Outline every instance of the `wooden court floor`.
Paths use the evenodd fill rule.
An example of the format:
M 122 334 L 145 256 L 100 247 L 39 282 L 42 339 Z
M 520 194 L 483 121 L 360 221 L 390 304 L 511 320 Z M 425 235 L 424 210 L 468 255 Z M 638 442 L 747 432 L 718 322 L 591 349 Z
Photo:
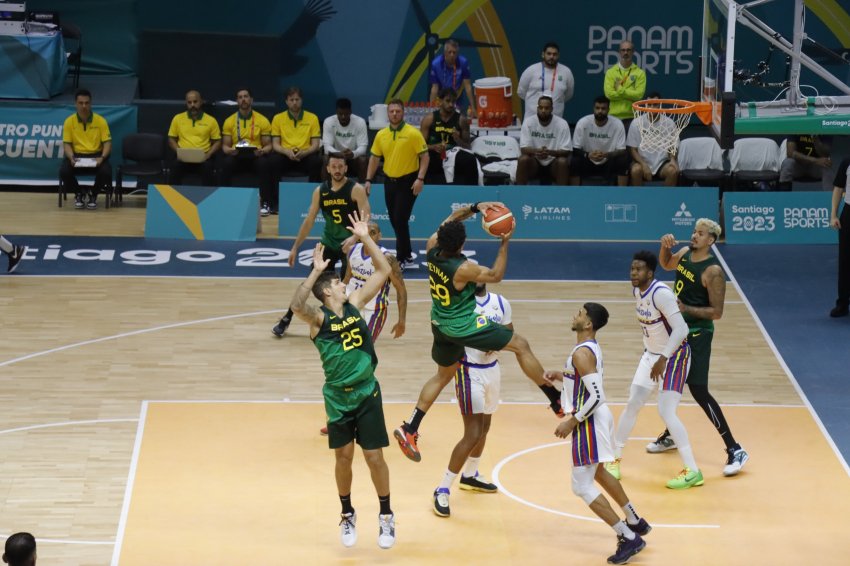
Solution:
M 567 447 L 552 436 L 556 420 L 546 412 L 540 391 L 521 375 L 514 360 L 504 359 L 502 400 L 481 469 L 504 487 L 498 495 L 452 494 L 453 517 L 443 521 L 430 512 L 430 498 L 461 428 L 448 388 L 423 425 L 423 462 L 407 462 L 393 445 L 388 450 L 399 539 L 396 548 L 382 552 L 375 543 L 375 498 L 361 457 L 356 458 L 354 495 L 361 526 L 358 547 L 346 550 L 339 545 L 331 453 L 317 431 L 322 422 L 320 366 L 303 324 L 295 323 L 286 339 L 276 341 L 269 332 L 299 281 L 270 279 L 39 277 L 0 277 L 3 330 L 0 350 L 0 536 L 26 529 L 38 536 L 40 564 L 109 565 L 120 533 L 120 564 L 235 564 L 251 562 L 262 564 L 389 563 L 520 563 L 554 558 L 600 565 L 613 549 L 613 537 L 570 492 Z M 688 404 L 681 409 L 707 481 L 704 487 L 674 494 L 661 486 L 681 465 L 675 454 L 647 455 L 641 447 L 661 429 L 653 406 L 644 409 L 627 450 L 624 484 L 641 512 L 658 527 L 647 537 L 649 545 L 636 564 L 844 563 L 835 548 L 850 500 L 850 482 L 736 291 L 730 287 L 726 312 L 716 331 L 711 383 L 737 436 L 753 457 L 739 478 L 722 478 L 723 446 L 697 407 Z M 598 335 L 605 354 L 606 392 L 618 414 L 642 347 L 627 283 L 505 283 L 494 288 L 513 301 L 516 330 L 527 337 L 546 368 L 560 368 L 574 340 L 568 321 L 582 302 L 593 299 L 608 306 L 613 319 Z M 408 416 L 423 381 L 431 374 L 427 286 L 414 280 L 406 335 L 397 341 L 383 335 L 376 347 L 389 427 Z M 71 208 L 56 213 L 54 196 L 14 199 L 0 195 L 0 227 L 6 234 L 86 233 Z M 99 235 L 138 235 L 139 212 L 131 206 L 93 216 Z M 10 210 L 9 203 L 41 214 L 24 217 Z M 144 518 L 174 516 L 157 528 Z M 144 401 L 160 401 L 145 406 L 145 427 L 138 427 Z M 56 222 L 52 231 L 41 220 Z

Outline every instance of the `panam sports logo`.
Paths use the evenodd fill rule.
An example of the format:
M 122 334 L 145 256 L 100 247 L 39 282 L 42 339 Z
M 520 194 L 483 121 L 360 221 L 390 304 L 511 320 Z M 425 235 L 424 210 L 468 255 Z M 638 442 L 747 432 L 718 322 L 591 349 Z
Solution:
M 524 221 L 529 219 L 541 221 L 571 221 L 571 211 L 570 207 L 547 206 L 538 206 L 523 204 L 522 209 Z
M 672 218 L 672 222 L 674 226 L 680 227 L 684 226 L 691 227 L 695 224 L 695 220 L 691 212 L 688 210 L 685 202 L 681 202 L 678 209 L 674 214 Z

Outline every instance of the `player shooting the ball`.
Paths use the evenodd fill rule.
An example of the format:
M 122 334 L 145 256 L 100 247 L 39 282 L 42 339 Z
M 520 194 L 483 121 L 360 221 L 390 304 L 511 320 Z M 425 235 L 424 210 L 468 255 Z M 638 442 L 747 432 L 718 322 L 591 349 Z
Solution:
M 417 446 L 418 428 L 422 419 L 445 386 L 453 379 L 466 346 L 484 351 L 507 350 L 514 353 L 524 373 L 544 391 L 554 412 L 562 416 L 559 391 L 544 379 L 544 370 L 525 339 L 508 328 L 475 313 L 475 289 L 477 283 L 499 283 L 503 278 L 507 267 L 508 245 L 513 229 L 500 236 L 501 242 L 492 268 L 469 261 L 463 253 L 466 231 L 463 221 L 480 212 L 485 215 L 491 210 L 499 208 L 508 211 L 504 204 L 497 202 L 480 202 L 454 211 L 428 240 L 426 246 L 430 288 L 432 301 L 431 317 L 433 340 L 431 355 L 438 367 L 437 372 L 424 385 L 410 421 L 403 424 L 393 432 L 404 454 L 417 463 L 422 458 Z M 451 456 L 449 472 L 458 472 L 474 446 L 458 444 Z

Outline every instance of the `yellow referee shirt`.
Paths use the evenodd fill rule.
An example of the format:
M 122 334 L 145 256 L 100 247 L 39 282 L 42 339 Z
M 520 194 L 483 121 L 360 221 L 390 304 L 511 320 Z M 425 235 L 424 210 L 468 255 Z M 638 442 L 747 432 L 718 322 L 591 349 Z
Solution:
M 233 114 L 225 120 L 222 130 L 222 135 L 227 135 L 231 137 L 231 144 L 234 148 L 240 141 L 244 140 L 254 147 L 261 148 L 263 145 L 262 136 L 271 136 L 271 125 L 267 118 L 261 114 L 253 110 L 248 117 L 241 116 L 238 112 Z
M 74 113 L 65 120 L 63 128 L 63 142 L 72 145 L 75 154 L 89 154 L 100 153 L 105 142 L 111 141 L 111 134 L 106 120 L 100 114 L 92 113 L 88 121 L 83 121 L 78 114 Z
M 311 139 L 321 137 L 321 133 L 318 118 L 315 114 L 302 110 L 300 116 L 294 116 L 287 110 L 274 116 L 271 127 L 271 135 L 280 139 L 280 145 L 285 148 L 302 150 L 309 149 L 311 145 Z
M 427 146 L 420 130 L 402 121 L 397 130 L 388 125 L 377 133 L 370 151 L 372 155 L 384 158 L 383 169 L 386 176 L 397 178 L 418 171 L 419 167 L 419 155 L 427 152 Z
M 221 140 L 221 134 L 217 120 L 204 112 L 195 120 L 187 112 L 183 112 L 173 117 L 168 133 L 168 137 L 176 139 L 179 148 L 199 148 L 205 151 L 209 150 L 213 141 Z

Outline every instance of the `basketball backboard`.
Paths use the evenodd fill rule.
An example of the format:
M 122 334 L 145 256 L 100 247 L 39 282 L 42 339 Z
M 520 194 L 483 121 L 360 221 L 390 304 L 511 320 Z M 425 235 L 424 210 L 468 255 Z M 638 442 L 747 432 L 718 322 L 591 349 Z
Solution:
M 823 1 L 785 0 L 757 0 L 739 3 L 729 0 L 704 0 L 704 8 L 700 100 L 713 104 L 712 128 L 718 137 L 723 126 L 734 125 L 735 134 L 786 134 L 799 133 L 850 134 L 850 74 L 845 23 L 850 23 L 850 0 L 830 1 L 828 8 Z M 723 116 L 721 102 L 725 93 L 734 93 L 735 105 Z

